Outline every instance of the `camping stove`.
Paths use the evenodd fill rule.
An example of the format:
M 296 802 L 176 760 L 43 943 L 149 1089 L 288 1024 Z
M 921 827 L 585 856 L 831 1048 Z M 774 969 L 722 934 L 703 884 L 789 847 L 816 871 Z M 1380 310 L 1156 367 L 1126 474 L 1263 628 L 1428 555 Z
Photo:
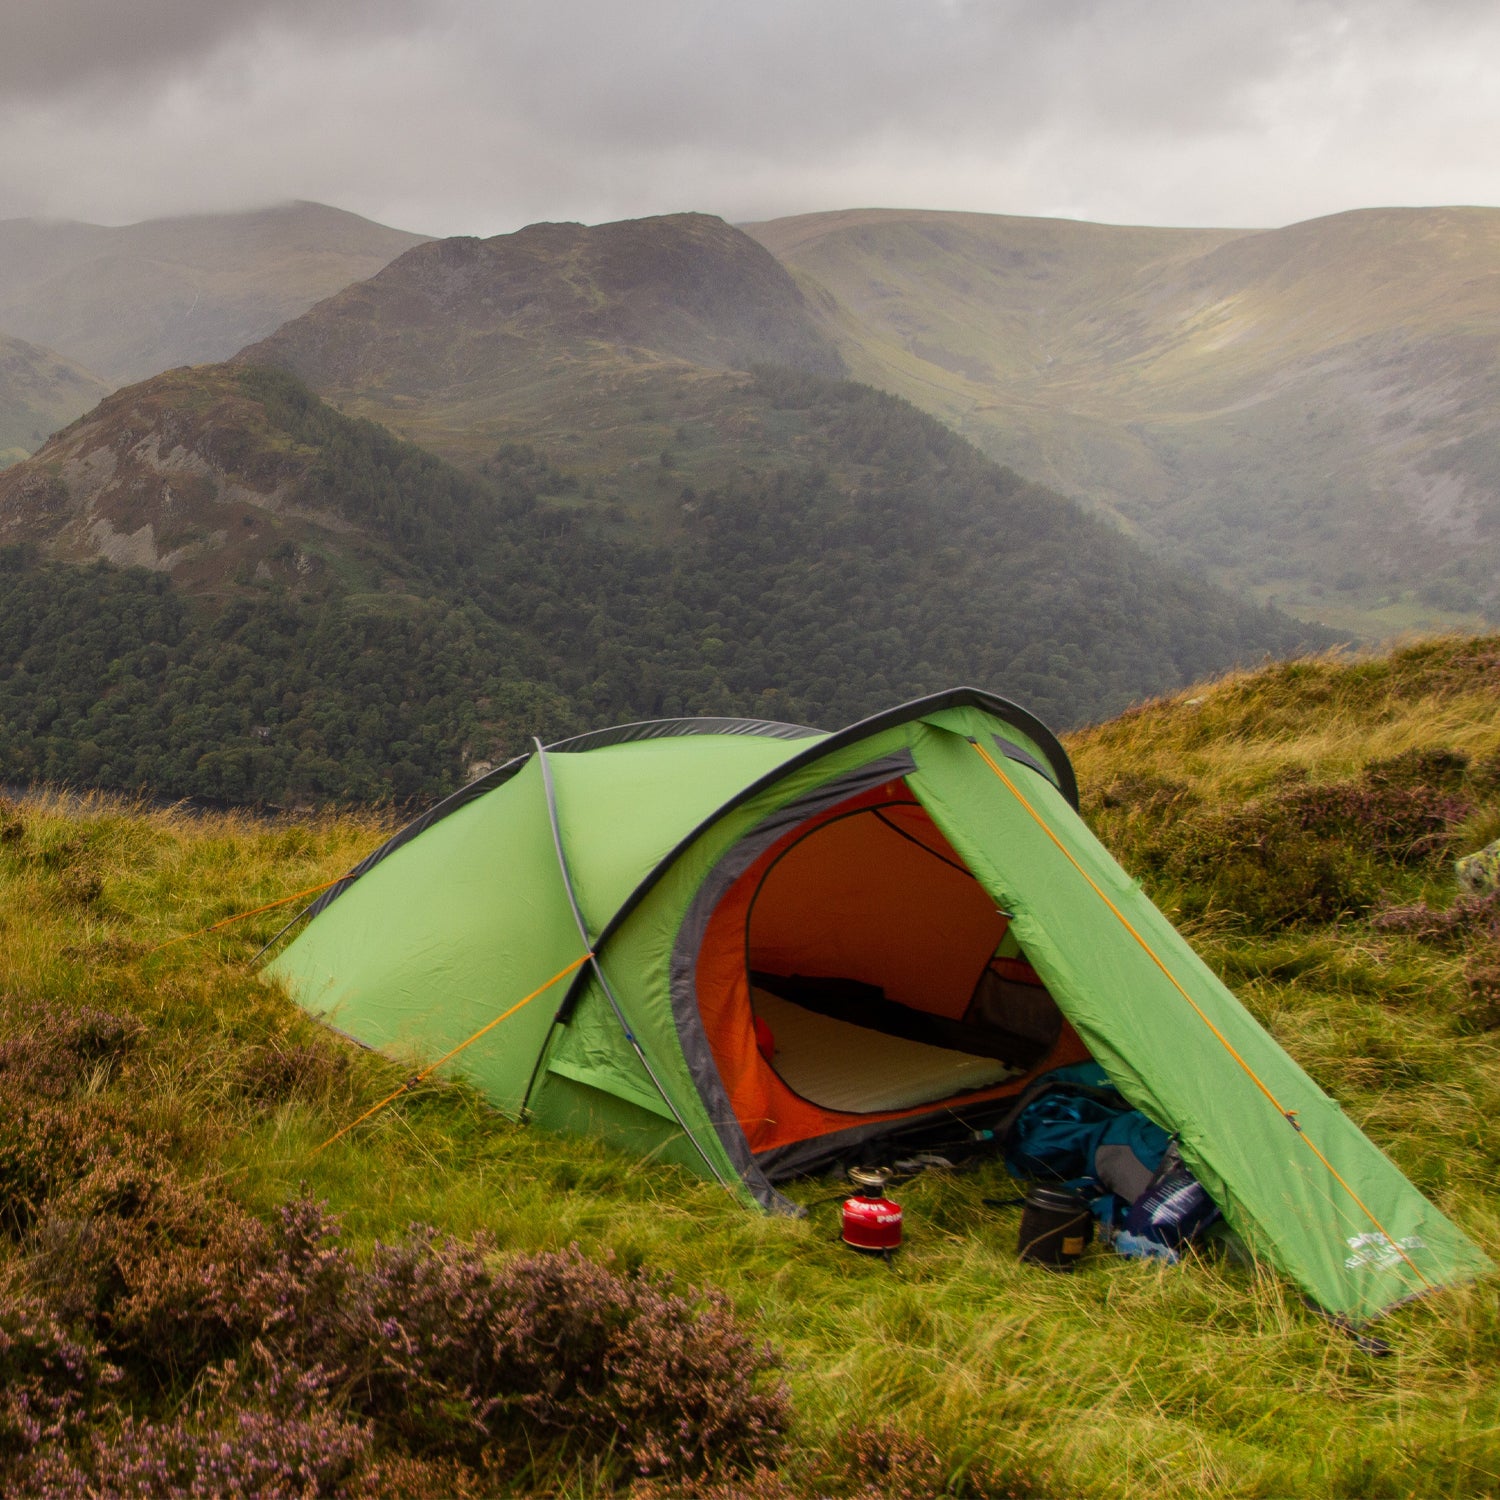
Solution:
M 902 1232 L 902 1209 L 897 1203 L 885 1197 L 885 1184 L 889 1174 L 880 1170 L 854 1168 L 848 1172 L 857 1192 L 843 1203 L 841 1237 L 844 1243 L 857 1250 L 870 1253 L 887 1253 L 900 1247 Z

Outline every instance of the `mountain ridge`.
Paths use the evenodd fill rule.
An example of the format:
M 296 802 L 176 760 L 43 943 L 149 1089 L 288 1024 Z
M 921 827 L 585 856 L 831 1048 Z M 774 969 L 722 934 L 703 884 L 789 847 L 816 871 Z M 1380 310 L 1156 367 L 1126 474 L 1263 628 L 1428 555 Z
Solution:
M 778 364 L 825 374 L 843 374 L 843 362 L 817 325 L 800 289 L 769 252 L 713 215 L 682 214 L 593 226 L 542 223 L 484 241 L 460 236 L 415 247 L 372 278 L 343 290 L 236 355 L 236 361 L 286 368 L 347 411 L 375 418 L 454 461 L 472 463 L 501 440 L 526 440 L 589 447 L 599 471 L 656 458 L 677 425 L 651 413 L 684 407 L 704 416 L 753 363 Z
M 717 417 L 740 435 L 716 482 L 687 483 L 675 460 L 628 471 L 629 490 L 596 486 L 511 443 L 463 472 L 366 420 L 340 414 L 283 371 L 238 365 L 178 370 L 117 393 L 0 478 L 0 624 L 13 646 L 0 667 L 0 779 L 59 778 L 225 800 L 353 799 L 452 790 L 469 766 L 514 753 L 522 719 L 554 737 L 616 721 L 708 713 L 837 724 L 969 679 L 995 683 L 1059 727 L 1099 716 L 1231 664 L 1327 643 L 1327 637 L 1172 571 L 1066 500 L 1001 469 L 929 416 L 867 387 L 780 367 L 738 377 Z
M 177 369 L 116 393 L 0 479 L 0 541 L 16 638 L 76 643 L 47 655 L 34 645 L 1 688 L 13 723 L 0 765 L 69 767 L 108 786 L 126 764 L 165 792 L 226 798 L 399 795 L 452 789 L 463 767 L 511 752 L 518 703 L 558 733 L 626 719 L 726 713 L 836 724 L 962 681 L 996 682 L 1059 727 L 1102 715 L 1232 664 L 1332 640 L 1280 614 L 1245 605 L 1159 561 L 1066 498 L 1021 478 L 906 401 L 822 372 L 838 362 L 807 298 L 764 246 L 708 215 L 605 226 L 540 225 L 507 237 L 430 242 L 317 306 L 225 365 Z M 137 643 L 139 617 L 167 620 L 175 634 L 154 654 L 133 643 L 114 672 L 144 674 L 145 703 L 90 675 L 94 643 L 119 631 Z M 90 605 L 66 569 L 97 560 L 126 565 Z M 434 431 L 450 443 L 438 456 L 408 440 Z M 329 404 L 269 357 L 319 380 Z M 130 732 L 110 716 L 128 698 Z M 284 705 L 277 682 L 299 684 Z

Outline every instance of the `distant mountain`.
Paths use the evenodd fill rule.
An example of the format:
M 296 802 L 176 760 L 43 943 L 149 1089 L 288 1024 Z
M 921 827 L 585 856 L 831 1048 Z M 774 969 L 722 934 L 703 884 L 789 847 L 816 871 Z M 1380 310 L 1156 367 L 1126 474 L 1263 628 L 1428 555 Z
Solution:
M 321 303 L 237 357 L 290 370 L 345 410 L 377 418 L 452 459 L 474 461 L 507 438 L 543 443 L 580 473 L 597 477 L 657 457 L 683 419 L 712 417 L 726 390 L 725 373 L 768 363 L 824 374 L 842 374 L 843 363 L 789 273 L 755 241 L 711 215 L 682 214 L 596 226 L 541 224 L 491 239 L 454 238 L 421 245 L 370 279 Z
M 544 224 L 492 239 L 423 240 L 317 204 L 297 204 L 258 213 L 164 220 L 119 229 L 19 220 L 0 223 L 0 329 L 84 368 L 71 370 L 8 351 L 0 378 L 0 464 L 87 405 L 86 370 L 111 383 L 233 353 L 299 373 L 346 411 L 375 418 L 452 461 L 473 467 L 505 441 L 535 442 L 583 484 L 645 515 L 655 500 L 640 476 L 667 456 L 684 485 L 714 484 L 747 446 L 773 453 L 777 432 L 736 431 L 746 370 L 765 364 L 854 377 L 911 400 L 1000 460 L 1097 510 L 1159 554 L 1227 587 L 1365 636 L 1500 617 L 1500 209 L 1382 209 L 1343 214 L 1275 231 L 1156 229 L 925 211 L 864 210 L 803 216 L 737 229 L 698 213 L 598 226 Z
M 0 330 L 60 351 L 116 386 L 179 365 L 220 360 L 349 283 L 366 278 L 424 238 L 319 204 L 297 203 L 257 211 L 156 220 L 120 227 L 28 219 L 0 221 Z
M 24 457 L 40 445 L 51 432 L 89 410 L 110 389 L 105 383 L 73 362 L 36 345 L 0 334 L 0 467 Z
M 436 794 L 539 733 L 553 735 L 629 718 L 736 712 L 836 727 L 895 702 L 968 680 L 1008 693 L 1060 726 L 1092 719 L 1232 664 L 1328 643 L 1327 637 L 1173 571 L 1068 501 L 1004 471 L 910 404 L 852 383 L 782 367 L 720 377 L 712 418 L 686 416 L 657 460 L 602 486 L 562 470 L 533 448 L 502 444 L 466 472 L 320 402 L 291 376 L 257 366 L 177 370 L 113 395 L 0 480 L 0 781 L 40 777 L 236 800 L 286 801 Z
M 1500 615 L 1500 209 L 1370 209 L 1267 231 L 1149 229 L 968 214 L 874 210 L 809 215 L 745 227 L 792 269 L 854 376 L 912 399 L 1001 460 L 1110 514 L 1168 555 L 1232 586 L 1368 633 Z

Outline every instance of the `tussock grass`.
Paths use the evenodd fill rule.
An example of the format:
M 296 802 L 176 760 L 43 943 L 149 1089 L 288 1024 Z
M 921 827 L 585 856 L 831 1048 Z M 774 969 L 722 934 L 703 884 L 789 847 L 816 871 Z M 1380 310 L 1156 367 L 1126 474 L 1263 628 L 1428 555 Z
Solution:
M 346 1243 L 361 1257 L 421 1221 L 462 1239 L 485 1231 L 501 1253 L 553 1252 L 574 1244 L 623 1272 L 659 1267 L 685 1285 L 718 1287 L 782 1358 L 795 1414 L 779 1473 L 706 1482 L 705 1495 L 1009 1494 L 1059 1497 L 1500 1494 L 1500 1309 L 1493 1284 L 1465 1288 L 1395 1311 L 1375 1330 L 1394 1352 L 1378 1359 L 1305 1307 L 1295 1290 L 1259 1267 L 1208 1253 L 1177 1269 L 1095 1255 L 1071 1278 L 1020 1265 L 1013 1254 L 1020 1210 L 984 1204 L 1015 1191 L 998 1165 L 922 1175 L 902 1187 L 908 1243 L 893 1265 L 854 1257 L 836 1243 L 832 1183 L 796 1185 L 811 1212 L 801 1221 L 755 1215 L 685 1172 L 509 1124 L 459 1081 L 426 1085 L 319 1155 L 324 1140 L 402 1080 L 402 1068 L 320 1029 L 257 977 L 249 961 L 288 917 L 280 908 L 204 935 L 209 924 L 342 874 L 389 831 L 379 817 L 272 820 L 145 809 L 101 798 L 56 797 L 0 806 L 0 1040 L 32 1037 L 55 1006 L 97 1008 L 135 1024 L 131 1045 L 79 1069 L 72 1095 L 162 1142 L 179 1173 L 268 1221 L 304 1188 L 344 1217 Z M 1371 924 L 1382 903 L 1452 901 L 1451 853 L 1500 823 L 1500 792 L 1487 766 L 1500 750 L 1494 642 L 1448 642 L 1372 662 L 1323 660 L 1244 675 L 1145 708 L 1077 737 L 1072 747 L 1095 825 L 1166 903 L 1189 907 L 1199 950 L 1289 1050 L 1427 1193 L 1493 1253 L 1500 1244 L 1500 1033 L 1472 999 L 1474 957 L 1497 940 L 1483 927 L 1444 942 Z M 1366 857 L 1353 833 L 1322 836 L 1357 863 L 1372 894 L 1331 919 L 1248 920 L 1161 865 L 1163 841 L 1308 785 L 1360 782 L 1373 763 L 1437 749 L 1467 757 L 1450 779 L 1467 810 L 1440 852 L 1412 859 Z M 596 1495 L 629 1487 L 628 1466 L 564 1441 L 509 1455 L 472 1492 Z M 20 1250 L 0 1240 L 0 1274 L 14 1280 Z M 176 1411 L 189 1393 L 166 1387 L 156 1408 Z

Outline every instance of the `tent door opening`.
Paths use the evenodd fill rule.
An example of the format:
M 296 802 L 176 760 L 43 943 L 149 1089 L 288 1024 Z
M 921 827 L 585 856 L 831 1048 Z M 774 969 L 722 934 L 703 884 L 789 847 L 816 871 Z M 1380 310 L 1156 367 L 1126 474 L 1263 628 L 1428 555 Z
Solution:
M 737 1026 L 760 1033 L 736 1046 L 723 1045 L 727 1014 L 706 1028 L 727 1082 L 748 1072 L 760 1074 L 760 1088 L 729 1089 L 747 1102 L 735 1112 L 756 1115 L 752 1146 L 824 1134 L 852 1123 L 849 1117 L 895 1116 L 1010 1094 L 1055 1051 L 1069 1027 L 1009 932 L 1009 914 L 1000 911 L 903 783 L 897 780 L 810 818 L 772 846 L 740 877 L 718 914 L 734 913 L 744 950 L 735 985 L 747 1000 Z

